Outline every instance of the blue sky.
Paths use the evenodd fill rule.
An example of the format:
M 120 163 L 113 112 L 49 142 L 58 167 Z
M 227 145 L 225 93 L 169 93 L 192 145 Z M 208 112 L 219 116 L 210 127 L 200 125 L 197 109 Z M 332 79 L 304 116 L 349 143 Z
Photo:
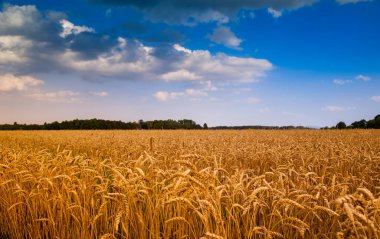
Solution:
M 364 118 L 369 119 L 380 113 L 380 1 L 350 0 L 323 1 L 309 0 L 262 1 L 236 0 L 185 0 L 181 1 L 95 0 L 38 1 L 14 0 L 0 2 L 0 123 L 38 123 L 67 120 L 78 118 L 97 118 L 128 121 L 189 118 L 201 123 L 207 122 L 210 126 L 223 125 L 280 125 L 331 126 L 342 120 L 348 123 Z

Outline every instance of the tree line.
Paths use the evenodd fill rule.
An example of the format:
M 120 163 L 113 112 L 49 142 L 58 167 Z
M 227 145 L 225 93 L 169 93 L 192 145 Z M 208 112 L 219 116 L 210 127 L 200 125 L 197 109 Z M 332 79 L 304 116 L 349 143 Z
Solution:
M 230 130 L 258 129 L 267 130 L 279 129 L 283 130 L 290 129 L 311 129 L 303 126 L 263 126 L 259 125 L 247 126 L 222 126 L 210 127 L 205 123 L 201 126 L 191 119 L 175 120 L 170 119 L 166 120 L 158 120 L 148 121 L 140 120 L 136 122 L 128 122 L 116 121 L 99 119 L 93 118 L 95 119 L 77 119 L 68 121 L 45 123 L 41 125 L 37 124 L 18 124 L 16 121 L 12 124 L 6 124 L 0 125 L 0 130 L 133 130 L 170 129 L 170 130 L 177 129 L 195 129 Z
M 300 129 L 312 129 L 312 128 L 301 126 L 291 126 L 293 125 L 285 126 L 265 126 L 257 125 L 253 125 L 251 126 L 220 126 L 212 127 L 209 129 L 222 130 L 228 129 L 235 130 L 253 129 L 268 130 L 277 130 L 275 129 L 281 130 Z
M 368 120 L 362 119 L 358 121 L 355 121 L 349 125 L 348 126 L 342 121 L 338 122 L 336 126 L 330 128 L 342 129 L 380 129 L 380 114 L 379 114 L 372 119 L 367 121 Z M 322 129 L 330 129 L 327 127 L 326 127 Z
M 136 122 L 127 122 L 107 120 L 98 119 L 77 119 L 69 121 L 65 121 L 59 122 L 55 121 L 51 123 L 45 123 L 41 125 L 37 124 L 18 124 L 16 121 L 12 124 L 6 124 L 0 125 L 0 130 L 91 130 L 95 129 L 104 130 L 109 130 L 116 129 L 123 130 L 146 129 L 207 129 L 207 123 L 202 126 L 198 124 L 194 121 L 189 119 L 177 120 L 158 120 L 148 121 L 140 120 Z
M 263 126 L 259 125 L 249 126 L 224 126 L 208 127 L 205 122 L 202 126 L 190 119 L 174 120 L 170 119 L 166 120 L 158 120 L 148 121 L 140 120 L 136 122 L 128 122 L 116 121 L 99 119 L 93 118 L 95 119 L 78 119 L 67 121 L 47 123 L 41 124 L 19 124 L 15 122 L 12 124 L 4 124 L 0 125 L 0 130 L 95 130 L 134 130 L 139 129 L 143 130 L 158 129 L 209 129 L 218 130 L 231 129 L 235 130 L 254 129 L 264 129 L 262 130 L 277 129 L 285 130 L 292 129 L 311 129 L 311 128 L 300 126 Z M 354 122 L 347 126 L 343 121 L 338 122 L 336 126 L 330 127 L 324 127 L 320 129 L 380 129 L 380 114 L 368 121 L 364 119 Z

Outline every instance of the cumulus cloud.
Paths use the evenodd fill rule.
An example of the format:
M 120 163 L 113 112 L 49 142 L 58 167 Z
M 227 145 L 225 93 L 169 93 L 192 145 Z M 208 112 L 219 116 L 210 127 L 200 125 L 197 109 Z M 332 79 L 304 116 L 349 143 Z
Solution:
M 161 76 L 162 79 L 168 81 L 186 80 L 198 80 L 202 78 L 202 77 L 195 74 L 186 70 L 182 69 L 179 69 L 181 70 L 166 73 Z
M 173 24 L 195 25 L 204 22 L 213 22 L 224 23 L 235 17 L 240 10 L 253 10 L 263 8 L 271 8 L 279 10 L 286 9 L 296 9 L 308 5 L 314 4 L 318 0 L 286 0 L 282 1 L 272 0 L 260 0 L 256 1 L 236 0 L 221 0 L 216 3 L 214 0 L 183 0 L 179 1 L 175 0 L 149 1 L 127 0 L 90 0 L 91 2 L 100 4 L 133 6 L 143 12 L 145 16 L 154 21 L 160 21 Z
M 344 107 L 338 106 L 328 105 L 330 106 L 326 106 L 322 108 L 323 111 L 336 112 L 344 112 L 348 111 L 353 110 L 356 108 L 354 107 Z
M 160 101 L 165 101 L 177 99 L 179 97 L 184 95 L 184 92 L 171 92 L 163 91 L 159 91 L 154 94 L 154 96 L 155 98 Z
M 179 45 L 174 45 L 174 49 L 182 56 L 180 61 L 175 62 L 172 66 L 181 69 L 185 69 L 198 75 L 206 79 L 214 81 L 226 81 L 249 82 L 255 82 L 259 80 L 259 78 L 264 76 L 266 72 L 272 69 L 272 64 L 268 61 L 264 59 L 246 58 L 235 57 L 220 53 L 214 55 L 206 50 L 193 50 L 187 49 Z
M 42 14 L 33 6 L 15 6 L 9 5 L 0 12 L 0 71 L 13 73 L 15 75 L 28 75 L 43 72 L 52 72 L 76 74 L 87 80 L 99 81 L 108 79 L 133 80 L 199 81 L 222 82 L 230 81 L 241 82 L 256 82 L 273 68 L 269 60 L 246 57 L 235 57 L 220 53 L 213 54 L 207 50 L 191 50 L 177 44 L 167 45 L 148 46 L 135 39 L 129 39 L 98 34 L 89 26 L 78 26 L 68 20 L 61 19 L 59 14 L 55 17 Z M 240 42 L 226 41 L 223 43 L 233 46 L 238 46 Z M 65 37 L 61 37 L 66 25 Z
M 241 50 L 240 45 L 242 41 L 241 39 L 237 38 L 235 34 L 233 33 L 229 27 L 223 26 L 219 26 L 212 31 L 214 32 L 210 35 L 208 35 L 208 38 L 212 41 L 218 44 L 222 44 L 227 47 L 239 50 Z
M 219 90 L 217 86 L 216 86 L 210 81 L 203 81 L 199 82 L 199 83 L 201 87 L 204 91 L 217 91 Z
M 26 54 L 26 49 L 30 49 L 33 45 L 33 41 L 23 38 L 25 37 L 19 36 L 8 36 L 10 35 L 2 36 L 0 34 L 0 64 L 7 64 L 8 66 L 16 64 L 26 63 L 29 60 Z
M 163 91 L 159 91 L 157 92 L 153 95 L 157 100 L 162 101 L 166 101 L 173 100 L 177 99 L 181 97 L 189 97 L 193 99 L 203 97 L 208 96 L 208 93 L 206 91 L 199 89 L 188 88 L 183 91 L 171 92 Z
M 64 38 L 72 34 L 76 35 L 81 33 L 84 32 L 94 32 L 96 31 L 92 28 L 84 26 L 77 26 L 65 19 L 62 19 L 60 22 L 62 26 L 63 30 L 59 35 Z
M 26 74 L 38 72 L 48 69 L 58 69 L 57 63 L 53 58 L 64 49 L 65 45 L 59 34 L 62 29 L 61 25 L 56 18 L 58 14 L 42 14 L 37 10 L 35 6 L 22 6 L 4 5 L 2 11 L 0 11 L 0 70 L 4 72 L 10 72 L 20 74 Z
M 261 99 L 254 97 L 250 97 L 246 99 L 245 102 L 251 104 L 255 104 L 261 102 Z
M 55 13 L 42 13 L 37 10 L 35 6 L 21 6 L 5 5 L 0 13 L 0 70 L 4 72 L 11 72 L 19 74 L 27 74 L 39 72 L 71 72 L 70 66 L 63 64 L 59 60 L 65 52 L 70 51 L 75 52 L 78 58 L 92 59 L 96 58 L 100 55 L 110 51 L 117 43 L 117 39 L 104 35 L 95 33 L 94 29 L 84 26 L 77 26 L 65 19 L 61 19 L 66 15 Z
M 69 69 L 75 71 L 88 77 L 96 76 L 108 78 L 133 79 L 136 79 L 136 75 L 142 76 L 147 75 L 157 66 L 157 59 L 151 55 L 153 48 L 147 47 L 139 42 L 135 41 L 128 42 L 125 38 L 119 38 L 117 45 L 113 47 L 108 51 L 98 55 L 96 58 L 91 58 L 89 59 L 81 57 L 81 54 L 68 48 L 63 54 L 59 55 L 59 61 Z
M 109 95 L 109 93 L 104 91 L 99 91 L 101 92 L 90 92 L 91 95 L 100 97 L 104 97 Z
M 173 100 L 181 98 L 186 97 L 193 99 L 198 99 L 202 97 L 206 97 L 209 96 L 209 92 L 213 92 L 218 91 L 218 88 L 210 81 L 200 81 L 196 86 L 192 88 L 188 88 L 182 91 L 175 91 L 171 92 L 165 91 L 159 91 L 157 92 L 153 95 L 157 100 L 162 101 L 166 101 Z
M 34 100 L 51 102 L 58 103 L 77 103 L 81 102 L 79 98 L 80 94 L 79 92 L 69 91 L 54 91 L 50 92 L 39 92 L 27 95 Z
M 345 80 L 335 79 L 334 78 L 333 83 L 339 85 L 343 85 L 352 83 L 352 81 L 350 80 Z
M 267 107 L 263 108 L 260 108 L 259 111 L 261 113 L 266 113 L 272 111 Z
M 371 77 L 363 75 L 359 75 L 355 77 L 355 79 L 363 81 L 370 81 L 371 79 Z
M 344 85 L 353 83 L 353 80 L 347 80 L 335 79 L 334 78 L 333 83 L 339 85 Z M 362 81 L 367 82 L 365 81 L 369 81 L 372 79 L 369 76 L 359 75 L 354 78 L 357 80 Z
M 380 96 L 372 96 L 371 99 L 372 100 L 376 102 L 380 102 Z
M 25 31 L 26 34 L 39 29 L 36 29 L 36 21 L 43 24 L 43 20 L 41 15 L 38 11 L 35 6 L 30 5 L 24 6 L 14 6 L 6 4 L 3 6 L 3 10 L 0 14 L 0 32 L 3 34 L 7 34 L 12 35 L 10 34 L 18 32 L 21 30 Z
M 353 4 L 361 2 L 370 2 L 373 0 L 336 0 L 337 3 L 342 4 L 340 5 L 352 3 Z
M 36 86 L 40 85 L 44 83 L 43 81 L 30 76 L 18 76 L 11 74 L 3 74 L 5 75 L 0 75 L 0 92 L 3 91 L 21 91 L 26 90 L 30 87 Z
M 268 13 L 272 15 L 272 17 L 277 18 L 281 17 L 282 16 L 282 12 L 277 10 L 273 8 L 268 8 Z
M 236 95 L 240 95 L 240 94 L 252 91 L 252 89 L 248 87 L 243 87 L 245 88 L 238 88 L 232 89 L 232 93 Z
M 272 69 L 272 64 L 268 61 L 264 59 L 246 58 L 242 58 L 230 56 L 220 53 L 214 55 L 206 50 L 190 50 L 176 44 L 166 50 L 164 55 L 156 54 L 159 49 L 145 46 L 141 42 L 135 41 L 129 41 L 123 38 L 119 38 L 119 43 L 110 51 L 100 55 L 95 59 L 81 59 L 76 52 L 68 50 L 61 56 L 60 62 L 70 69 L 89 75 L 125 79 L 160 79 L 168 81 L 199 80 L 206 79 L 214 81 L 224 81 L 255 82 L 265 75 L 266 72 Z

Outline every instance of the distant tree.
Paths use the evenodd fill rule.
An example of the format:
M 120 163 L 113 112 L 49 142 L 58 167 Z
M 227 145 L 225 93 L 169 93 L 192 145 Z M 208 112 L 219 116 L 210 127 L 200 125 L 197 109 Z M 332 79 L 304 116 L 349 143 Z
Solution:
M 207 123 L 204 123 L 203 125 L 203 129 L 208 129 L 208 127 Z
M 367 121 L 364 119 L 363 119 L 359 121 L 356 121 L 351 124 L 352 128 L 357 129 L 363 129 L 367 128 Z
M 346 124 L 342 121 L 340 121 L 336 126 L 337 129 L 345 129 L 346 128 Z
M 367 128 L 380 129 L 380 115 L 376 115 L 374 119 L 368 121 L 367 124 Z
M 139 124 L 139 128 L 142 129 L 148 129 L 148 125 L 146 121 L 145 123 L 141 118 L 138 123 Z

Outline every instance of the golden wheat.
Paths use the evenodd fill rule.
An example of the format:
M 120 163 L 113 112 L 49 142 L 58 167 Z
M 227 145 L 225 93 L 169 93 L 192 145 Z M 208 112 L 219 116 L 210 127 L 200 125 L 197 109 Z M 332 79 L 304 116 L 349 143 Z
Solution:
M 307 130 L 281 131 L 178 131 L 28 131 L 0 132 L 0 239 L 20 238 L 227 238 L 380 238 L 380 131 L 374 130 L 328 131 Z

